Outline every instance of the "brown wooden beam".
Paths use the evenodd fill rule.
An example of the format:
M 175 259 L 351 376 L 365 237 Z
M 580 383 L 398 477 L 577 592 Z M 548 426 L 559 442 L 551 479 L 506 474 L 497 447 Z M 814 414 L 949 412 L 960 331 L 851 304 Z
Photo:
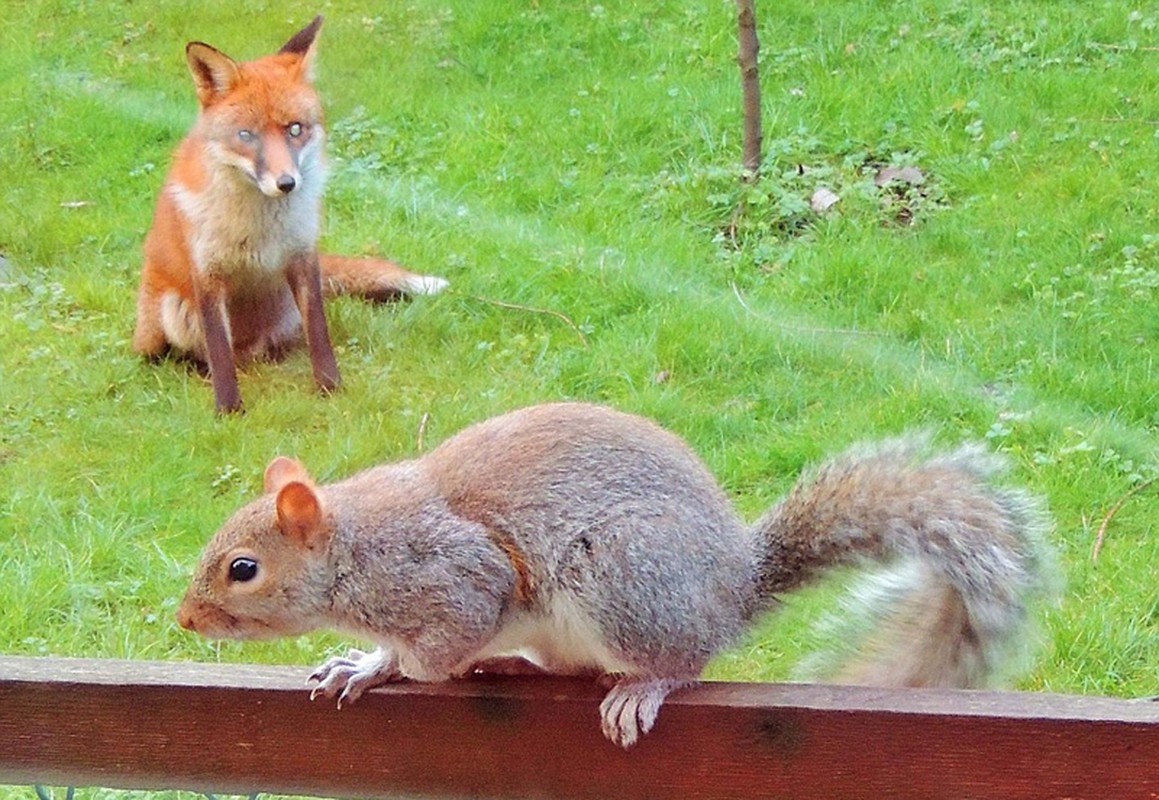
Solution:
M 656 729 L 628 752 L 613 746 L 600 735 L 597 710 L 602 691 L 590 682 L 566 679 L 478 679 L 437 686 L 403 685 L 373 691 L 341 712 L 324 699 L 311 703 L 303 683 L 309 669 L 185 663 L 0 657 L 0 784 L 46 783 L 152 789 L 177 788 L 240 793 L 254 791 L 344 796 L 420 795 L 513 798 L 762 798 L 976 798 L 1153 798 L 1159 795 L 1159 703 L 1043 694 L 875 689 L 810 685 L 711 683 L 673 694 L 660 714 Z

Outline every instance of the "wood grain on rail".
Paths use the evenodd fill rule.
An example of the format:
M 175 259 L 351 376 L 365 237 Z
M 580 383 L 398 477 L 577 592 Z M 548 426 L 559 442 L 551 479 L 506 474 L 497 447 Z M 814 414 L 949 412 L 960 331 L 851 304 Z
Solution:
M 0 657 L 0 784 L 38 783 L 245 793 L 255 791 L 349 797 L 399 795 L 513 798 L 730 798 L 817 798 L 1104 798 L 1159 798 L 1159 703 L 1030 693 L 877 689 L 791 684 L 709 683 L 671 695 L 652 733 L 627 752 L 612 745 L 600 734 L 597 706 L 604 692 L 589 681 L 552 678 L 484 678 L 434 686 L 405 684 L 375 690 L 341 711 L 325 698 L 311 703 L 304 682 L 309 669 L 244 665 Z

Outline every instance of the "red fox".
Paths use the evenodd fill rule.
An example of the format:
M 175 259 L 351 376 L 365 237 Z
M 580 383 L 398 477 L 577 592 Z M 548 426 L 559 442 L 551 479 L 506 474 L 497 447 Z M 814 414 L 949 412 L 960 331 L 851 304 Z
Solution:
M 325 172 L 323 115 L 313 81 L 316 36 L 323 20 L 320 16 L 289 39 L 277 53 L 240 63 L 205 43 L 190 42 L 185 49 L 201 109 L 198 119 L 175 153 L 145 241 L 133 348 L 153 358 L 172 348 L 203 362 L 210 370 L 217 412 L 232 412 L 242 408 L 235 364 L 256 358 L 278 358 L 306 336 L 315 382 L 326 393 L 338 387 L 340 378 L 323 311 L 323 293 L 347 293 L 378 299 L 396 295 L 436 293 L 448 284 L 442 278 L 415 274 L 385 259 L 318 255 L 317 248 Z

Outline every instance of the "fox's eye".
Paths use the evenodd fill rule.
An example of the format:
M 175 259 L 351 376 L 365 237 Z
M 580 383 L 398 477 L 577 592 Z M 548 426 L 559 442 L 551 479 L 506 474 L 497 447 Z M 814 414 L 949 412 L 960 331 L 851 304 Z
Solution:
M 229 576 L 232 581 L 237 582 L 247 582 L 253 579 L 256 575 L 258 571 L 258 565 L 256 561 L 250 558 L 240 557 L 232 561 L 229 568 Z
M 248 143 L 254 140 L 255 136 L 254 132 L 248 129 L 240 129 L 237 134 L 239 139 L 243 142 Z
M 302 134 L 303 130 L 302 124 L 298 122 L 292 122 L 287 128 L 288 132 L 291 137 L 298 137 Z

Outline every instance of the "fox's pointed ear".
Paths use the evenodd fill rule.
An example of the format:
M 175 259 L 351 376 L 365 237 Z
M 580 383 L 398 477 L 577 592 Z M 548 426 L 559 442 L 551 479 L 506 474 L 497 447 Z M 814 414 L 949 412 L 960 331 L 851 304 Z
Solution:
M 310 24 L 292 36 L 278 52 L 284 54 L 292 54 L 300 56 L 306 79 L 312 82 L 314 78 L 314 68 L 315 40 L 324 18 L 318 14 Z
M 264 473 L 264 487 L 267 494 L 278 492 L 284 486 L 291 481 L 295 481 L 312 485 L 313 482 L 304 466 L 297 460 L 283 456 L 277 456 L 270 462 Z
M 304 55 L 312 46 L 323 21 L 322 15 L 317 15 L 307 26 L 293 35 L 279 51 L 279 53 L 290 53 Z
M 209 105 L 214 99 L 230 90 L 236 85 L 240 75 L 237 63 L 228 56 L 207 44 L 200 42 L 190 42 L 186 47 L 186 57 L 196 87 L 198 98 L 203 107 Z
M 303 546 L 311 548 L 324 547 L 329 541 L 331 530 L 326 518 L 322 500 L 317 490 L 312 484 L 298 481 L 289 481 L 278 490 L 275 502 L 277 526 L 285 536 Z

